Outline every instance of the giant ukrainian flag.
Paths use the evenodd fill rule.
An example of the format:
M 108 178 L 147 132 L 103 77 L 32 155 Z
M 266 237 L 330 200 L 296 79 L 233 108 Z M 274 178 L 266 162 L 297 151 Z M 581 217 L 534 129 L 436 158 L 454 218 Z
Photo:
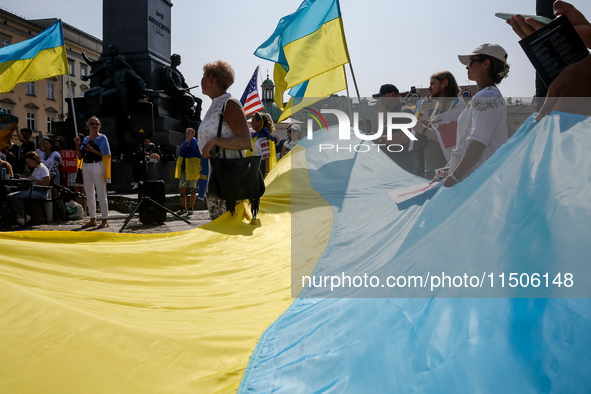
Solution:
M 64 40 L 61 19 L 57 22 L 36 36 L 28 40 L 5 47 L 0 49 L 0 92 L 7 92 L 12 90 L 16 84 L 35 81 L 59 75 L 67 74 L 68 70 L 68 65 Z
M 420 274 L 425 267 L 458 262 L 458 269 L 474 267 L 490 273 L 572 272 L 574 266 L 589 267 L 591 207 L 588 196 L 591 192 L 591 118 L 555 112 L 536 123 L 531 117 L 512 138 L 466 180 L 452 188 L 442 188 L 428 201 L 401 209 L 388 197 L 387 189 L 428 182 L 406 172 L 379 151 L 319 150 L 319 146 L 335 140 L 336 132 L 317 131 L 313 140 L 304 140 L 269 173 L 257 225 L 249 222 L 245 205 L 200 228 L 185 232 L 147 235 L 81 232 L 0 232 L 0 393 L 240 393 L 584 393 L 591 387 L 591 298 L 559 298 L 563 292 L 589 290 L 591 277 L 582 270 L 569 289 L 550 283 L 554 298 L 370 298 L 366 292 L 373 288 L 355 287 L 349 297 L 308 298 L 320 289 L 298 287 L 301 276 L 339 270 L 351 275 Z M 355 144 L 372 144 L 352 137 Z
M 275 62 L 274 79 L 276 87 L 274 100 L 283 111 L 283 95 L 286 90 L 304 83 L 308 81 L 312 88 L 304 96 L 309 97 L 324 97 L 346 88 L 343 65 L 349 62 L 349 56 L 346 44 L 340 9 L 338 0 L 305 0 L 300 6 L 296 12 L 281 19 L 275 31 L 270 38 L 257 49 L 254 54 L 259 57 Z M 301 86 L 297 89 L 299 96 L 303 96 L 307 86 Z M 329 73 L 336 69 L 341 69 L 335 73 Z

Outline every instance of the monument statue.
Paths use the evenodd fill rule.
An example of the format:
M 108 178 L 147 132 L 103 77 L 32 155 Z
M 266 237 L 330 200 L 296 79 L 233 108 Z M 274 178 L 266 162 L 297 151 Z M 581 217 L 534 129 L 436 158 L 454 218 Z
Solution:
M 84 98 L 87 111 L 84 116 L 98 115 L 102 116 L 115 114 L 119 108 L 125 116 L 129 113 L 129 102 L 138 100 L 144 97 L 146 93 L 146 86 L 142 78 L 138 76 L 127 62 L 123 55 L 119 55 L 119 51 L 117 47 L 110 45 L 109 50 L 110 59 L 108 59 L 93 72 L 89 75 L 80 78 L 85 81 L 91 79 L 93 87 L 84 94 Z
M 200 118 L 202 103 L 201 99 L 191 94 L 188 86 L 185 81 L 184 77 L 177 67 L 181 64 L 181 57 L 178 53 L 171 56 L 171 66 L 164 67 L 164 83 L 165 81 L 164 93 L 176 99 L 177 105 L 181 113 L 184 120 L 188 119 L 200 121 Z

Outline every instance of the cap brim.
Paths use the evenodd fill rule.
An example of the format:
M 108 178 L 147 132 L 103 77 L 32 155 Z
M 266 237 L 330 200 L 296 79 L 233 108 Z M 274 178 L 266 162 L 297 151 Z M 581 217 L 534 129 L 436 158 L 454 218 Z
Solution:
M 478 54 L 472 53 L 468 53 L 470 54 L 466 54 L 458 55 L 459 60 L 462 64 L 467 65 L 468 65 L 469 60 L 471 56 L 475 56 Z
M 379 93 L 375 93 L 377 94 L 373 94 L 372 97 L 375 98 L 379 98 L 383 95 Z

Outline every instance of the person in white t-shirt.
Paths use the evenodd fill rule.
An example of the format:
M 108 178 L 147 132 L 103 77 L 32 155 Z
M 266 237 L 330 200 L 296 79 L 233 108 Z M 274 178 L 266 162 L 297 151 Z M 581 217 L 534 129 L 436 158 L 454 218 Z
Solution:
M 39 155 L 35 152 L 28 152 L 24 157 L 26 164 L 31 169 L 31 176 L 27 178 L 32 179 L 32 191 L 27 190 L 15 192 L 8 195 L 8 209 L 15 214 L 16 220 L 19 226 L 25 226 L 24 199 L 29 197 L 35 199 L 46 199 L 47 197 L 48 189 L 35 188 L 35 186 L 50 186 L 50 176 L 48 168 L 42 164 Z
M 301 133 L 300 126 L 294 124 L 288 126 L 287 130 L 288 136 L 288 141 L 285 142 L 282 148 L 281 157 L 283 157 L 290 151 L 300 142 L 301 138 Z
M 59 172 L 59 166 L 61 162 L 61 157 L 60 153 L 56 150 L 55 146 L 55 142 L 48 137 L 42 137 L 40 144 L 41 149 L 37 149 L 36 152 L 39 155 L 41 162 L 49 171 L 51 179 L 55 184 L 60 185 Z
M 452 152 L 448 178 L 444 182 L 444 187 L 450 187 L 465 179 L 495 152 L 508 138 L 506 103 L 497 86 L 508 75 L 507 52 L 498 44 L 484 43 L 470 53 L 459 56 L 460 62 L 466 65 L 468 79 L 476 82 L 479 90 L 459 117 L 458 122 L 456 146 Z

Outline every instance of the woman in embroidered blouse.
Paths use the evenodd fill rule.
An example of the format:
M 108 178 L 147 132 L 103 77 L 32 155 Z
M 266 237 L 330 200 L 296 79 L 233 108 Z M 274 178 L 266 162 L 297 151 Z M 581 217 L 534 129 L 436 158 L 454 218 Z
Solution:
M 456 147 L 452 151 L 449 175 L 444 182 L 444 187 L 450 187 L 466 178 L 494 153 L 508 138 L 506 105 L 503 97 L 497 86 L 508 75 L 507 52 L 498 44 L 484 43 L 470 53 L 459 56 L 460 62 L 466 65 L 468 79 L 476 82 L 479 90 L 464 110 L 458 119 L 458 123 Z
M 234 83 L 234 68 L 227 62 L 220 60 L 208 63 L 203 67 L 204 74 L 201 82 L 202 92 L 213 100 L 212 104 L 206 114 L 198 130 L 198 144 L 204 158 L 208 159 L 214 156 L 217 147 L 226 149 L 226 158 L 240 158 L 240 152 L 251 148 L 251 139 L 244 112 L 239 100 L 231 96 L 226 90 Z M 207 195 L 207 204 L 211 219 L 214 220 L 226 212 L 225 202 L 213 195 Z M 224 114 L 220 139 L 217 137 L 218 127 L 222 110 Z

